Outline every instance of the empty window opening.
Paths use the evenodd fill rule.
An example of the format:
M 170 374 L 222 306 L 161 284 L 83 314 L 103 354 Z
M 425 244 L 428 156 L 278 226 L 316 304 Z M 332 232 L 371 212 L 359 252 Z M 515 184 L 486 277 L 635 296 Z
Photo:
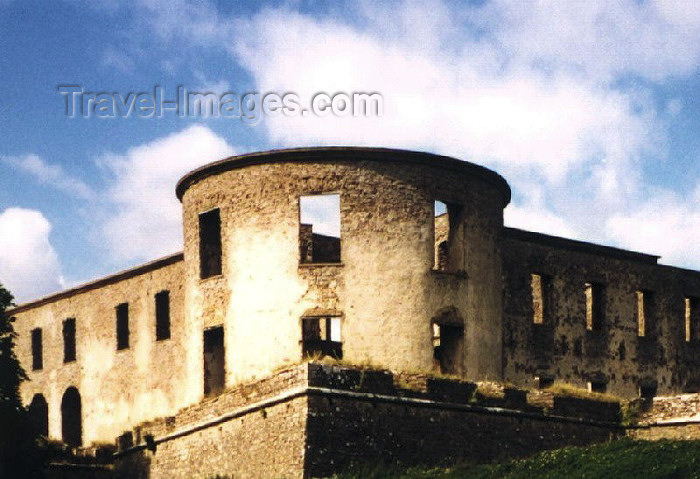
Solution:
M 619 360 L 624 361 L 626 358 L 626 346 L 624 341 L 621 341 L 618 348 L 618 354 Z
M 120 350 L 129 348 L 129 314 L 128 303 L 123 303 L 116 306 L 116 322 L 117 344 L 117 350 Z
M 76 322 L 75 318 L 67 318 L 63 323 L 63 327 L 62 331 L 63 335 L 64 357 L 64 363 L 72 362 L 76 360 Z
M 43 395 L 41 394 L 35 394 L 30 404 L 28 409 L 30 422 L 34 432 L 37 435 L 48 437 L 48 405 Z
M 585 286 L 586 312 L 586 326 L 589 331 L 597 331 L 602 329 L 604 316 L 604 301 L 603 297 L 604 291 L 604 285 L 597 283 L 586 283 Z
M 446 374 L 457 374 L 460 370 L 461 354 L 463 335 L 463 326 L 454 324 L 446 324 L 432 323 L 433 358 L 441 373 Z
M 555 380 L 554 376 L 546 375 L 541 375 L 543 376 L 536 377 L 536 382 L 538 389 L 546 389 L 552 387 L 554 384 Z
M 161 291 L 155 295 L 156 325 L 156 340 L 165 340 L 171 338 L 170 327 L 170 304 L 169 291 Z
M 325 356 L 329 356 L 338 359 L 342 359 L 343 355 L 342 349 L 341 330 L 341 324 L 340 317 L 307 317 L 302 319 L 302 353 L 304 358 L 319 358 Z
M 215 395 L 221 393 L 225 386 L 225 363 L 224 330 L 222 326 L 219 326 L 205 330 L 203 335 L 204 351 L 204 395 Z
M 82 411 L 80 394 L 76 388 L 71 386 L 64 393 L 61 404 L 62 432 L 62 440 L 71 447 L 78 447 L 82 445 Z
M 639 337 L 647 337 L 651 335 L 652 329 L 652 310 L 651 306 L 652 302 L 652 293 L 647 291 L 639 290 L 636 293 L 637 306 L 636 311 L 637 316 L 638 334 Z
M 434 269 L 441 271 L 458 271 L 463 269 L 463 259 L 462 242 L 459 240 L 462 210 L 461 205 L 451 204 L 436 200 L 434 203 Z
M 43 369 L 43 355 L 42 332 L 42 328 L 36 328 L 31 331 L 32 362 L 32 370 L 39 370 Z
M 602 380 L 598 380 L 594 381 L 590 381 L 588 384 L 588 390 L 591 392 L 602 393 L 606 393 L 607 391 L 607 382 Z
M 434 268 L 438 270 L 446 270 L 448 266 L 448 261 L 449 247 L 448 243 L 449 231 L 449 221 L 447 209 L 447 205 L 440 201 L 434 201 L 434 208 L 435 254 Z
M 700 302 L 699 298 L 687 297 L 684 299 L 685 305 L 685 338 L 686 342 L 697 341 L 700 337 L 700 308 L 699 306 Z
M 299 242 L 301 263 L 338 263 L 341 259 L 341 233 L 340 210 L 340 194 L 324 194 L 323 195 L 303 196 L 299 197 L 300 219 Z
M 645 383 L 640 385 L 639 392 L 641 398 L 649 400 L 653 399 L 657 394 L 657 383 Z
M 220 210 L 217 208 L 199 215 L 199 228 L 200 278 L 203 279 L 222 274 L 222 251 L 221 228 Z
M 538 274 L 531 274 L 531 284 L 532 304 L 533 314 L 532 319 L 534 324 L 546 324 L 547 320 L 549 305 L 550 278 L 544 275 Z

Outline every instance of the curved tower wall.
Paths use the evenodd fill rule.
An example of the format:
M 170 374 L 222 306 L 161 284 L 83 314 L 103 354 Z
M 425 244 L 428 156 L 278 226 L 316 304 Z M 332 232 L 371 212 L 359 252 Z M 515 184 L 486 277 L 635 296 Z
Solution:
M 254 376 L 264 375 L 285 364 L 297 362 L 302 358 L 302 317 L 311 314 L 340 316 L 343 356 L 348 362 L 373 364 L 397 370 L 434 370 L 432 322 L 448 314 L 448 322 L 460 322 L 464 329 L 456 372 L 472 378 L 501 378 L 502 329 L 500 232 L 503 225 L 503 209 L 511 194 L 505 181 L 493 172 L 459 160 L 419 153 L 374 149 L 323 148 L 307 150 L 289 150 L 237 157 L 208 165 L 185 176 L 177 188 L 183 205 L 186 292 L 185 323 L 193 333 L 188 347 L 190 376 L 202 378 L 203 329 L 223 325 L 227 386 Z M 340 195 L 341 233 L 341 261 L 337 264 L 304 264 L 300 262 L 299 196 L 331 193 Z M 451 271 L 436 271 L 434 245 L 434 200 L 459 206 L 459 224 L 453 224 L 453 244 L 460 243 L 463 249 L 453 255 Z M 222 274 L 200 280 L 199 215 L 218 207 L 221 220 Z

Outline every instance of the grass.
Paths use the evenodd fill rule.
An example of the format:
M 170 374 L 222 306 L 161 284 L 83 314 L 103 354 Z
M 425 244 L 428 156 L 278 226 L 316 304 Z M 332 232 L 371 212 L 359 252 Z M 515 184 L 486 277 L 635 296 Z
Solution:
M 336 358 L 318 353 L 314 353 L 309 357 L 305 358 L 303 362 L 309 362 L 326 365 L 344 367 L 361 370 L 380 371 L 389 371 L 389 369 L 379 364 L 371 362 L 367 360 L 360 362 L 352 362 L 345 360 Z
M 700 479 L 700 441 L 674 441 L 670 440 L 650 441 L 619 439 L 608 443 L 585 447 L 571 447 L 541 453 L 526 459 L 491 465 L 465 465 L 448 468 L 378 468 L 358 470 L 351 473 L 333 476 L 337 479 L 413 479 L 433 478 L 438 479 L 557 479 L 561 478 L 578 479 L 642 478 L 647 479 Z
M 546 390 L 546 391 L 562 395 L 586 399 L 596 400 L 602 402 L 606 402 L 619 403 L 623 402 L 621 398 L 607 393 L 600 393 L 588 391 L 587 389 L 582 388 L 563 382 L 555 382 L 555 384 Z

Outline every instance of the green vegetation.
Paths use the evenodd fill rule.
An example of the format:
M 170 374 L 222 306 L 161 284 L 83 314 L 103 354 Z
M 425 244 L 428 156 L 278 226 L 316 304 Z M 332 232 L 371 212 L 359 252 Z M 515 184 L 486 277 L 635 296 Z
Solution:
M 600 393 L 588 391 L 587 389 L 582 388 L 563 382 L 554 382 L 556 383 L 546 390 L 555 394 L 580 398 L 583 399 L 587 399 L 596 400 L 602 402 L 620 403 L 624 401 L 621 398 L 607 393 Z
M 547 451 L 526 459 L 491 465 L 465 465 L 449 468 L 413 468 L 409 469 L 389 468 L 364 469 L 333 477 L 340 479 L 424 479 L 428 478 L 443 479 L 529 479 L 533 478 L 554 479 L 564 478 L 569 479 L 584 478 L 588 479 L 633 478 L 656 479 L 685 479 L 700 478 L 700 441 L 643 441 L 627 439 L 620 439 L 608 443 L 585 447 L 570 447 L 553 451 Z
M 32 428 L 29 419 L 28 412 L 22 405 L 19 393 L 20 383 L 28 378 L 22 368 L 14 352 L 16 335 L 13 325 L 14 320 L 5 311 L 13 305 L 13 296 L 0 283 L 0 477 L 28 479 L 42 477 L 42 467 L 44 459 L 38 445 L 38 438 Z

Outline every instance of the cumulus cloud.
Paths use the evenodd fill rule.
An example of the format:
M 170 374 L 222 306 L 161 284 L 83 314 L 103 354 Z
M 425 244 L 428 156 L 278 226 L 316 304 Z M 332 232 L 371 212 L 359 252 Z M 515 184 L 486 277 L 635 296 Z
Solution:
M 447 7 L 437 7 L 440 22 L 428 22 L 415 29 L 418 18 L 434 18 L 435 5 L 407 3 L 396 8 L 390 28 L 375 25 L 375 34 L 329 18 L 319 19 L 291 11 L 277 10 L 264 11 L 236 32 L 240 34 L 230 47 L 235 56 L 254 76 L 260 91 L 295 91 L 308 100 L 317 92 L 380 92 L 384 99 L 384 116 L 380 118 L 322 117 L 293 118 L 282 116 L 264 119 L 270 138 L 279 145 L 308 144 L 362 144 L 427 149 L 489 164 L 516 175 L 526 171 L 556 184 L 578 166 L 594 157 L 607 159 L 609 164 L 626 164 L 650 146 L 655 117 L 649 106 L 633 92 L 614 90 L 586 81 L 568 71 L 544 71 L 516 62 L 503 62 L 499 46 L 471 38 L 448 13 L 439 14 Z
M 493 0 L 474 12 L 477 23 L 494 37 L 508 55 L 520 62 L 545 65 L 550 69 L 576 71 L 596 80 L 612 81 L 620 74 L 634 74 L 655 81 L 694 72 L 700 62 L 700 3 L 694 0 L 650 0 L 642 2 L 634 0 L 609 1 L 605 0 L 558 2 Z
M 504 221 L 508 226 L 525 230 L 553 234 L 569 238 L 575 238 L 579 236 L 575 229 L 560 216 L 543 208 L 538 208 L 531 205 L 520 206 L 514 205 L 509 205 L 504 212 Z
M 260 91 L 294 91 L 307 100 L 319 92 L 379 92 L 384 97 L 384 114 L 382 118 L 317 117 L 295 118 L 281 115 L 263 120 L 271 140 L 280 145 L 317 144 L 353 144 L 395 146 L 433 150 L 513 170 L 530 170 L 553 182 L 561 180 L 571 169 L 597 153 L 618 161 L 627 161 L 629 151 L 637 152 L 645 146 L 650 125 L 648 115 L 633 114 L 633 100 L 630 94 L 605 90 L 594 85 L 583 85 L 574 78 L 564 75 L 550 78 L 535 71 L 494 71 L 483 63 L 482 46 L 466 44 L 464 50 L 454 53 L 415 50 L 410 33 L 404 43 L 390 43 L 331 20 L 321 21 L 290 12 L 271 12 L 260 16 L 250 23 L 251 32 L 244 37 L 253 41 L 237 41 L 232 48 L 255 78 Z
M 626 214 L 616 214 L 609 218 L 607 225 L 611 237 L 624 247 L 661 255 L 661 261 L 670 264 L 682 265 L 700 269 L 700 258 L 697 254 L 697 246 L 700 235 L 700 186 L 700 181 L 694 193 L 686 198 L 669 191 L 660 191 L 653 194 L 634 211 Z
M 83 199 L 90 199 L 94 197 L 94 193 L 90 187 L 85 183 L 71 176 L 59 165 L 49 163 L 38 156 L 33 154 L 17 157 L 0 157 L 0 161 L 5 163 L 21 171 L 30 175 L 41 184 L 49 186 L 60 190 L 70 195 Z
M 698 206 L 669 191 L 650 200 L 644 188 L 656 179 L 645 176 L 645 163 L 652 157 L 665 158 L 670 123 L 684 108 L 675 98 L 660 106 L 654 98 L 655 88 L 698 72 L 700 65 L 700 3 L 694 0 L 602 0 L 558 2 L 494 0 L 461 4 L 437 1 L 345 2 L 329 6 L 321 15 L 292 2 L 236 18 L 219 14 L 211 3 L 178 0 L 161 10 L 161 0 L 143 0 L 134 3 L 143 11 L 153 11 L 147 23 L 157 39 L 181 46 L 228 49 L 234 61 L 249 72 L 259 92 L 295 92 L 308 101 L 317 92 L 380 92 L 385 100 L 383 118 L 265 117 L 261 123 L 271 143 L 278 147 L 337 144 L 401 147 L 438 152 L 493 167 L 511 181 L 515 202 L 506 212 L 507 223 L 529 229 L 661 253 L 686 263 L 698 254 L 681 255 L 675 251 L 694 251 L 692 237 L 679 232 L 673 248 L 661 236 L 646 232 L 644 243 L 624 232 L 634 223 L 641 223 L 645 213 L 662 217 L 688 216 L 691 224 Z M 668 209 L 662 216 L 655 201 L 665 201 Z
M 182 230 L 181 207 L 174 193 L 174 184 L 187 172 L 199 166 L 234 154 L 234 150 L 226 141 L 204 126 L 195 125 L 170 135 L 130 149 L 123 155 L 110 155 L 101 160 L 114 177 L 112 186 L 107 193 L 108 199 L 107 207 L 111 209 L 101 228 L 101 234 L 113 259 L 118 262 L 149 260 L 182 249 Z
M 510 181 L 519 199 L 545 187 L 541 200 L 517 202 L 505 215 L 510 224 L 560 235 L 576 234 L 583 239 L 606 241 L 603 230 L 605 212 L 627 208 L 634 201 L 639 189 L 642 156 L 662 149 L 665 126 L 645 91 L 636 88 L 620 89 L 607 84 L 608 73 L 582 69 L 572 60 L 561 59 L 565 66 L 551 64 L 534 46 L 521 53 L 512 45 L 504 47 L 517 25 L 512 19 L 513 27 L 489 25 L 485 21 L 499 16 L 485 9 L 499 9 L 499 3 L 467 10 L 467 16 L 440 3 L 397 2 L 389 10 L 365 2 L 360 12 L 368 22 L 365 28 L 334 17 L 314 17 L 286 9 L 265 10 L 252 19 L 238 25 L 236 41 L 229 45 L 232 54 L 254 77 L 260 91 L 293 91 L 308 99 L 318 92 L 380 91 L 385 101 L 383 118 L 324 117 L 279 117 L 263 119 L 269 138 L 279 146 L 330 144 L 359 144 L 421 149 L 447 154 L 496 168 Z M 480 37 L 464 25 L 470 21 L 488 32 Z M 567 12 L 562 24 L 576 20 L 576 12 Z M 510 19 L 516 15 L 503 5 L 500 14 Z M 392 22 L 378 22 L 391 12 Z M 586 57 L 580 47 L 576 53 Z M 599 205 L 591 211 L 590 203 Z
M 60 272 L 60 268 L 56 253 L 50 241 L 51 224 L 39 211 L 21 208 L 8 208 L 0 214 L 0 282 L 15 295 L 17 303 L 33 298 L 39 297 L 58 290 L 63 286 Z

